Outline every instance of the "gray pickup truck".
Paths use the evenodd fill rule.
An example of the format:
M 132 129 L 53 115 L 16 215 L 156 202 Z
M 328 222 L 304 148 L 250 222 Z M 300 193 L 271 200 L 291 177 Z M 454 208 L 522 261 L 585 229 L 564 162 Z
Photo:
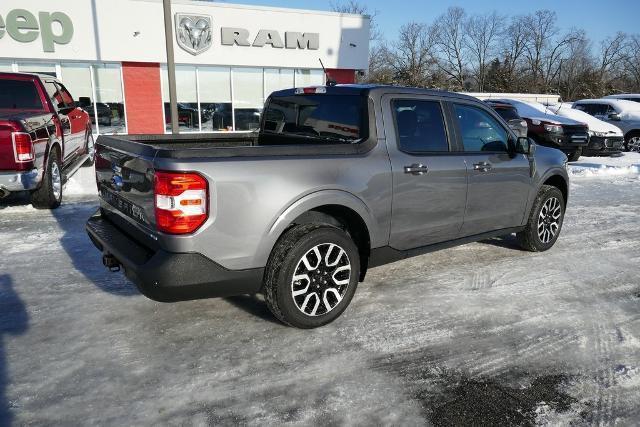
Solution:
M 86 231 L 103 256 L 104 265 L 117 271 L 122 265 L 127 276 L 150 299 L 166 301 L 262 293 L 270 309 L 277 318 L 293 327 L 310 328 L 330 323 L 346 309 L 367 269 L 446 247 L 514 233 L 524 249 L 541 252 L 552 247 L 560 234 L 569 189 L 565 154 L 553 148 L 537 147 L 526 138 L 518 138 L 491 108 L 472 97 L 440 91 L 380 86 L 342 85 L 283 90 L 272 94 L 265 103 L 259 132 L 248 134 L 159 135 L 145 136 L 99 136 L 96 145 L 96 172 L 101 207 L 87 222 Z

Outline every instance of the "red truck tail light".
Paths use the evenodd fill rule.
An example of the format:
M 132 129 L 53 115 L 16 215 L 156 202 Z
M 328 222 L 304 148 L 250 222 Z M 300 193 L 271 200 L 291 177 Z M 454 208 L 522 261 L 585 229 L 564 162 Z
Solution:
M 195 231 L 208 219 L 208 185 L 206 179 L 197 173 L 187 172 L 174 172 L 156 171 L 154 181 L 156 227 L 160 231 L 171 234 L 187 234 Z
M 31 137 L 28 133 L 20 132 L 12 132 L 12 140 L 14 152 L 14 160 L 18 163 L 32 162 L 35 158 L 35 154 L 33 144 Z

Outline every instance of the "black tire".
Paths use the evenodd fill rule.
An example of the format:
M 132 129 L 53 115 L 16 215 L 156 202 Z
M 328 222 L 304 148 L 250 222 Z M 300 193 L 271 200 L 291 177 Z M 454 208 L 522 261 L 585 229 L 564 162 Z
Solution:
M 95 162 L 95 140 L 91 130 L 88 130 L 86 136 L 85 149 L 85 153 L 89 155 L 89 158 L 85 161 L 84 166 L 93 166 Z
M 565 210 L 565 202 L 562 192 L 556 187 L 547 185 L 543 185 L 538 194 L 533 204 L 529 218 L 524 230 L 516 234 L 517 241 L 523 249 L 534 252 L 541 252 L 550 249 L 556 242 L 561 232 Z M 541 220 L 541 212 L 546 203 L 554 197 L 559 203 L 560 215 L 557 221 L 557 228 L 555 233 L 548 241 L 544 241 L 541 237 L 538 231 L 540 219 L 543 223 L 543 229 L 550 229 L 550 225 Z M 549 237 L 548 233 L 545 237 Z
M 324 224 L 301 224 L 293 227 L 280 238 L 272 252 L 268 262 L 264 280 L 263 291 L 267 305 L 274 316 L 287 325 L 305 329 L 319 327 L 330 323 L 342 314 L 352 299 L 357 287 L 360 270 L 360 262 L 358 249 L 349 235 L 339 228 Z M 343 249 L 351 269 L 348 277 L 341 276 L 341 280 L 349 280 L 343 287 L 334 284 L 337 273 L 340 264 L 332 271 L 333 267 L 323 266 L 320 260 L 305 288 L 302 281 L 294 281 L 294 275 L 302 272 L 295 270 L 302 268 L 305 272 L 312 273 L 305 266 L 302 259 L 316 248 L 327 248 L 327 254 L 333 254 L 327 245 L 333 244 Z M 317 300 L 319 305 L 314 304 L 315 315 L 303 312 L 311 301 Z M 301 289 L 310 289 L 311 291 L 295 297 L 294 291 L 296 284 Z M 329 286 L 342 293 L 341 300 L 333 297 L 334 293 L 327 292 Z M 343 254 L 339 253 L 336 260 L 344 266 L 345 259 Z M 323 274 L 325 279 L 334 278 L 326 285 L 322 285 Z M 325 255 L 321 257 L 325 262 L 331 258 Z M 327 309 L 327 302 L 335 306 Z M 303 298 L 308 304 L 300 304 Z M 326 300 L 320 299 L 320 292 Z M 313 283 L 318 278 L 318 284 Z M 313 290 L 318 288 L 318 294 Z
M 624 147 L 624 151 L 635 151 L 640 152 L 640 147 L 637 146 L 633 147 L 630 144 L 632 143 L 632 139 L 636 138 L 640 138 L 640 132 L 636 131 L 633 131 L 628 133 L 625 137 Z
M 579 159 L 582 154 L 582 148 L 578 148 L 577 150 L 569 154 L 568 155 L 568 159 L 570 162 L 574 162 L 579 160 Z
M 62 193 L 63 189 L 62 180 L 62 168 L 60 162 L 60 155 L 58 149 L 54 148 L 50 152 L 48 156 L 42 181 L 39 188 L 31 192 L 31 200 L 32 206 L 38 209 L 54 209 L 60 206 L 62 199 Z M 57 169 L 58 178 L 54 177 Z M 59 187 L 57 187 L 57 181 L 59 178 Z

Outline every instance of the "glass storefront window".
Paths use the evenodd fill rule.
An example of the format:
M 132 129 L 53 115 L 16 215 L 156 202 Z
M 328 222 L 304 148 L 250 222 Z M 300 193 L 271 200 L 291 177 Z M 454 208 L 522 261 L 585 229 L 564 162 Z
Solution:
M 264 94 L 263 68 L 233 68 L 233 97 L 235 121 L 235 131 L 246 131 L 258 129 L 260 121 L 260 116 L 264 102 L 263 98 Z
M 119 133 L 125 133 L 126 129 L 124 105 L 124 99 L 122 91 L 121 70 L 119 64 L 93 64 L 95 91 L 96 98 L 95 103 L 97 111 L 99 129 L 100 133 L 106 134 Z
M 11 63 L 1 62 L 0 63 L 0 72 L 11 72 L 13 71 Z
M 291 69 L 264 69 L 264 79 L 265 91 L 264 89 L 265 99 L 273 92 L 294 87 L 294 71 Z
M 80 107 L 87 111 L 91 118 L 92 130 L 95 133 L 99 132 L 96 126 L 96 111 L 98 117 L 97 124 L 100 126 L 109 126 L 111 121 L 111 109 L 99 107 L 93 103 L 93 93 L 91 81 L 91 69 L 89 64 L 75 63 L 69 63 L 67 64 L 61 64 L 62 81 Z
M 19 72 L 44 74 L 56 77 L 56 73 L 55 64 L 31 63 L 18 63 L 18 68 Z
M 222 67 L 198 67 L 198 79 L 200 102 L 200 114 L 202 131 L 233 131 L 230 74 L 230 69 Z
M 179 126 L 181 131 L 198 131 L 200 127 L 198 109 L 197 89 L 196 78 L 196 68 L 191 66 L 176 66 L 176 82 L 178 117 Z M 171 128 L 170 123 L 171 119 L 167 69 L 163 66 L 162 79 L 166 129 L 170 132 Z
M 324 84 L 324 74 L 322 70 L 296 69 L 295 74 L 295 86 L 298 87 L 316 86 Z

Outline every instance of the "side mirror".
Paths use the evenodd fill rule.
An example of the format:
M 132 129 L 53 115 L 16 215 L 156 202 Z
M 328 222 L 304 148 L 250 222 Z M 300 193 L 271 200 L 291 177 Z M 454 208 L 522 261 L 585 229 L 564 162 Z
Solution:
M 535 143 L 527 137 L 518 137 L 516 144 L 516 153 L 520 154 L 533 155 L 535 152 Z
M 617 113 L 612 113 L 608 115 L 608 119 L 612 121 L 621 121 L 621 118 L 619 114 Z

